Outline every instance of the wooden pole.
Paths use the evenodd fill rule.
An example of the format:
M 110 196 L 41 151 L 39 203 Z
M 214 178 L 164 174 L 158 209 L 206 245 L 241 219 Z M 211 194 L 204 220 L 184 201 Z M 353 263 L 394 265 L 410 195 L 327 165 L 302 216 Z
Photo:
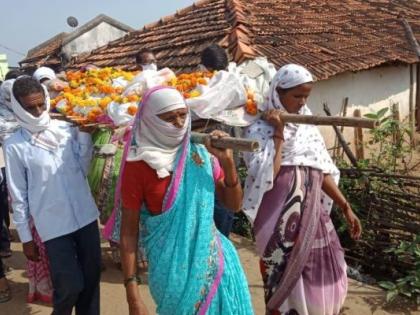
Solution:
M 349 100 L 348 96 L 347 98 L 346 96 L 343 101 L 343 109 L 342 116 L 345 117 L 347 116 L 347 111 Z M 344 131 L 344 126 L 342 126 L 340 131 L 343 133 Z
M 416 67 L 416 97 L 415 101 L 416 115 L 416 131 L 420 131 L 420 64 L 417 64 Z
M 362 128 L 358 127 L 354 129 L 354 137 L 355 141 L 356 157 L 359 161 L 360 160 L 364 159 L 364 149 L 363 132 Z M 359 118 L 361 117 L 361 113 L 360 109 L 356 109 L 354 112 L 354 117 L 358 117 Z
M 415 142 L 416 120 L 415 116 L 419 117 L 420 115 L 418 112 L 416 116 L 414 105 L 413 103 L 414 83 L 414 72 L 413 65 L 410 65 L 410 121 L 410 126 L 411 130 L 410 134 L 411 144 L 414 148 L 416 144 Z M 417 60 L 420 61 L 420 46 L 412 29 L 409 23 L 404 17 L 400 16 L 400 19 L 404 27 L 405 32 L 408 39 L 412 48 L 417 56 Z M 419 71 L 417 71 L 417 91 L 419 88 L 419 76 L 418 78 Z M 417 129 L 420 129 L 419 125 L 417 125 Z M 417 70 L 419 66 L 417 63 Z M 416 110 L 419 110 L 418 106 Z M 416 122 L 419 124 L 420 122 Z
M 344 151 L 349 159 L 351 163 L 354 167 L 357 167 L 357 160 L 353 153 L 346 142 L 344 137 L 342 133 L 340 132 L 339 128 L 335 125 L 333 125 L 333 128 Z M 327 104 L 325 102 L 324 104 L 324 109 L 325 113 L 329 116 L 331 116 L 331 112 Z
M 291 114 L 287 113 L 283 113 L 282 118 L 285 123 L 310 124 L 314 125 L 337 126 L 357 127 L 364 128 L 372 129 L 378 127 L 378 122 L 375 120 L 363 118 L 345 117 L 326 116 L 308 115 Z M 52 113 L 51 112 L 50 116 L 54 119 L 61 119 L 76 123 L 80 122 L 84 122 L 87 120 L 84 118 L 73 116 L 63 116 L 62 114 Z M 98 123 L 91 123 L 92 126 L 98 125 Z
M 345 97 L 343 107 L 343 115 L 341 116 L 346 117 L 347 115 L 347 111 L 349 98 L 347 97 Z M 343 159 L 344 153 L 343 149 L 340 147 L 339 151 L 338 149 L 338 154 L 339 154 L 341 159 Z M 342 126 L 340 131 L 341 131 L 342 134 L 344 134 L 344 126 Z
M 415 119 L 415 115 L 414 94 L 414 66 L 410 65 L 409 69 L 410 73 L 410 77 L 409 98 L 409 116 L 410 134 L 410 138 L 412 147 L 415 147 L 415 134 L 416 130 Z
M 252 152 L 258 151 L 260 147 L 257 140 L 238 138 L 228 137 L 218 139 L 211 139 L 212 145 L 218 148 L 228 148 L 239 151 Z M 207 138 L 212 137 L 208 134 L 192 132 L 191 137 L 192 142 L 197 143 L 204 144 Z M 51 113 L 51 117 L 54 119 L 63 119 L 73 123 L 78 123 L 72 117 L 68 117 L 61 114 Z M 86 124 L 83 126 L 101 127 L 105 125 L 98 123 L 94 123 L 90 124 Z
M 342 160 L 344 152 L 342 151 L 342 147 L 339 145 L 337 135 L 335 139 L 335 144 L 337 147 L 335 154 L 336 154 L 336 157 L 340 157 Z M 347 110 L 349 98 L 347 97 L 345 97 L 343 101 L 342 110 L 342 117 L 346 117 L 347 115 Z M 340 131 L 342 132 L 340 133 L 344 133 L 344 126 L 342 126 Z
M 211 137 L 209 134 L 198 133 L 196 132 L 192 132 L 191 137 L 192 142 L 201 144 L 205 144 L 206 139 L 210 138 L 211 140 L 211 144 L 215 147 L 220 148 L 227 148 L 239 151 L 252 152 L 259 150 L 259 142 L 256 140 L 239 138 L 227 137 L 216 139 L 211 139 Z
M 378 127 L 379 123 L 375 120 L 363 118 L 347 117 L 326 116 L 306 115 L 290 114 L 286 113 L 282 115 L 283 121 L 287 123 L 310 124 L 315 125 L 334 126 L 338 126 L 355 127 L 372 129 Z
M 400 120 L 399 104 L 397 103 L 393 103 L 392 105 L 392 109 L 393 119 L 399 122 Z M 401 136 L 401 135 L 398 129 L 393 135 L 393 143 L 395 146 L 398 142 Z
M 404 27 L 406 35 L 408 38 L 412 47 L 418 58 L 419 60 L 420 58 L 420 46 L 412 29 L 410 25 L 406 19 L 402 17 L 400 17 Z

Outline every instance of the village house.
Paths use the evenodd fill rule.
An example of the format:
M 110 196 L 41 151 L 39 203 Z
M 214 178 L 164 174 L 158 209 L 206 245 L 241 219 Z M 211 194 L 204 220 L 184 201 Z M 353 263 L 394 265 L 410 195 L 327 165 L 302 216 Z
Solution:
M 77 68 L 91 63 L 101 67 L 116 66 L 130 70 L 135 69 L 135 54 L 142 49 L 153 49 L 161 67 L 169 67 L 177 71 L 188 71 L 196 68 L 200 60 L 200 52 L 211 43 L 218 43 L 227 49 L 232 61 L 239 63 L 260 56 L 265 56 L 278 67 L 288 63 L 297 63 L 306 66 L 318 79 L 309 101 L 309 105 L 315 114 L 324 114 L 322 106 L 326 102 L 334 115 L 340 114 L 344 98 L 348 98 L 347 115 L 352 116 L 355 109 L 360 109 L 363 113 L 398 104 L 400 116 L 414 126 L 415 122 L 415 108 L 420 108 L 420 95 L 418 87 L 419 59 L 413 39 L 420 40 L 420 3 L 416 1 L 390 0 L 380 1 L 371 0 L 361 1 L 320 0 L 316 1 L 258 0 L 250 2 L 243 0 L 204 0 L 153 23 L 120 39 L 93 51 L 86 57 L 80 58 L 70 67 Z M 332 146 L 335 137 L 331 128 L 322 128 L 328 145 Z M 353 128 L 345 128 L 346 137 L 353 137 Z
M 60 33 L 28 51 L 26 58 L 19 62 L 20 66 L 25 70 L 31 71 L 41 66 L 48 66 L 55 70 L 59 70 L 75 57 L 85 54 L 114 40 L 121 38 L 134 29 L 105 15 L 101 14 L 85 24 L 77 28 L 73 31 L 69 33 L 64 32 Z

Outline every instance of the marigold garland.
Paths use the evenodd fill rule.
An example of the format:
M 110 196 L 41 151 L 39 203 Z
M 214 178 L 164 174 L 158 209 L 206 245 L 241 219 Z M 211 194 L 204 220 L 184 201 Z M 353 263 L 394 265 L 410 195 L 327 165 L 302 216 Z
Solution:
M 127 113 L 133 116 L 137 113 L 137 105 L 141 100 L 141 95 L 134 94 L 126 96 L 121 95 L 124 90 L 123 86 L 118 84 L 118 80 L 123 80 L 129 83 L 139 73 L 135 72 L 130 72 L 115 68 L 107 67 L 106 68 L 92 69 L 85 71 L 68 71 L 66 75 L 69 85 L 55 98 L 51 102 L 52 107 L 64 115 L 80 123 L 86 123 L 97 122 L 101 116 L 106 115 L 108 105 L 112 102 L 120 104 L 130 104 L 127 109 Z M 168 86 L 172 86 L 182 93 L 185 98 L 192 98 L 200 96 L 200 91 L 196 88 L 200 85 L 207 85 L 209 81 L 213 76 L 214 72 L 194 72 L 181 74 L 167 83 Z M 245 106 L 246 112 L 252 115 L 257 113 L 257 106 L 254 100 L 254 93 L 248 90 L 248 97 Z

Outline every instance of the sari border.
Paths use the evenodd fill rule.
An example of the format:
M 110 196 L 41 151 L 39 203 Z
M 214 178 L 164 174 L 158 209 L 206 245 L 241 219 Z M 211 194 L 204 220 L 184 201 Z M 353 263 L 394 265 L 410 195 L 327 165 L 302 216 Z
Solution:
M 219 235 L 216 235 L 216 240 L 219 247 L 219 266 L 217 274 L 208 294 L 203 304 L 201 305 L 199 310 L 197 314 L 200 315 L 205 315 L 211 304 L 221 283 L 222 276 L 224 272 L 224 261 L 223 250 L 221 242 L 220 237 Z
M 127 161 L 128 154 L 132 144 L 133 138 L 135 134 L 137 125 L 141 118 L 144 110 L 144 107 L 150 97 L 150 95 L 159 90 L 168 88 L 164 86 L 157 86 L 152 88 L 147 91 L 144 97 L 139 103 L 140 108 L 137 112 L 134 118 L 128 126 L 128 130 L 123 136 L 125 143 L 120 166 L 120 171 L 116 185 L 114 196 L 114 205 L 112 213 L 106 224 L 102 233 L 105 239 L 112 240 L 112 231 L 115 223 L 116 217 L 116 212 L 121 202 L 122 177 Z
M 180 153 L 179 159 L 176 163 L 177 167 L 172 177 L 172 180 L 163 200 L 162 213 L 169 211 L 172 207 L 176 199 L 180 184 L 184 175 L 184 171 L 186 163 L 187 156 L 189 151 L 190 134 L 189 130 L 184 138 L 182 146 L 182 150 Z

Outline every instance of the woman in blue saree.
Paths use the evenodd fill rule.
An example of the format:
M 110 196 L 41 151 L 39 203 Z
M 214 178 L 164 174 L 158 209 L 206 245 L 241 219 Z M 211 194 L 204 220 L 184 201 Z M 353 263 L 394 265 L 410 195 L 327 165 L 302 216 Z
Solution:
M 239 210 L 241 206 L 242 193 L 231 150 L 220 150 L 213 147 L 208 143 L 204 146 L 190 143 L 190 117 L 183 98 L 179 92 L 174 89 L 166 87 L 157 87 L 148 91 L 144 97 L 133 128 L 131 146 L 126 151 L 120 184 L 122 213 L 120 248 L 130 315 L 149 314 L 137 289 L 136 260 L 139 233 L 149 264 L 149 285 L 152 296 L 157 306 L 156 313 L 162 315 L 218 314 L 229 315 L 253 314 L 248 285 L 236 251 L 230 241 L 218 232 L 213 222 L 214 194 L 229 208 Z M 222 132 L 216 131 L 213 135 L 217 137 L 225 136 Z

